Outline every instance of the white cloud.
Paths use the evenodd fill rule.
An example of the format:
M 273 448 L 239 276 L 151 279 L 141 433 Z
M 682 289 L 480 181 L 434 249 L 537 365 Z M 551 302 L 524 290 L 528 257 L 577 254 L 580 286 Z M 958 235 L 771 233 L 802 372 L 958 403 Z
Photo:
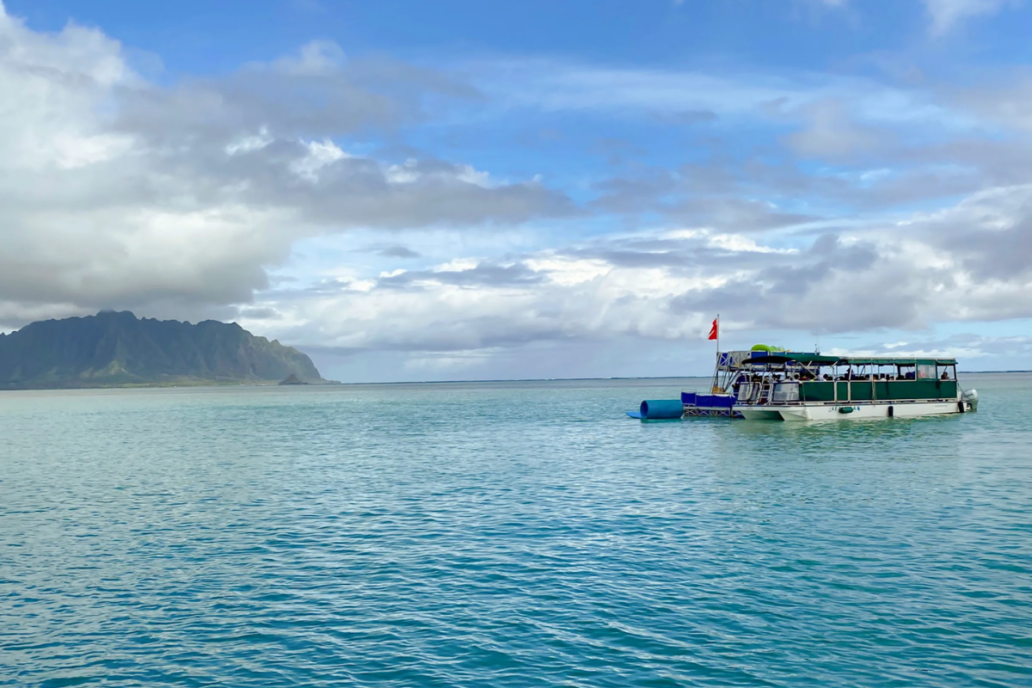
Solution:
M 536 182 L 503 183 L 470 166 L 420 156 L 403 164 L 410 178 L 400 179 L 392 163 L 349 153 L 333 141 L 335 136 L 386 120 L 418 116 L 420 92 L 451 93 L 456 89 L 440 76 L 401 65 L 348 63 L 338 47 L 324 42 L 305 45 L 297 54 L 265 65 L 253 64 L 223 80 L 186 80 L 170 89 L 148 83 L 128 67 L 121 45 L 98 30 L 70 24 L 58 33 L 35 32 L 0 6 L 0 302 L 0 321 L 15 322 L 41 304 L 52 304 L 55 315 L 104 308 L 166 308 L 163 312 L 186 316 L 212 309 L 231 314 L 230 305 L 250 301 L 254 290 L 269 287 L 267 269 L 283 263 L 298 239 L 356 227 L 416 227 L 522 221 L 539 214 L 566 211 L 566 198 Z M 391 98 L 376 92 L 380 83 L 391 85 Z
M 229 155 L 235 155 L 239 153 L 246 153 L 263 149 L 275 140 L 270 136 L 267 128 L 263 126 L 257 134 L 249 135 L 243 135 L 232 141 L 225 148 L 225 152 Z
M 786 247 L 767 246 L 761 239 L 701 230 L 665 230 L 598 237 L 590 242 L 509 256 L 504 264 L 484 258 L 459 258 L 426 270 L 384 271 L 373 287 L 360 294 L 331 287 L 310 292 L 272 291 L 260 297 L 262 305 L 293 314 L 298 326 L 282 333 L 289 339 L 347 351 L 395 350 L 419 357 L 425 352 L 507 350 L 538 342 L 639 340 L 692 342 L 703 337 L 712 312 L 724 312 L 736 330 L 800 330 L 827 334 L 888 329 L 921 331 L 937 322 L 1032 317 L 1032 267 L 1023 262 L 1001 263 L 1004 254 L 1028 255 L 1019 242 L 1032 242 L 1032 215 L 1025 205 L 1032 192 L 1024 187 L 979 194 L 937 214 L 916 214 L 906 223 L 886 223 L 839 235 L 827 234 Z M 978 273 L 990 261 L 1001 266 L 996 277 L 987 279 Z M 910 351 L 905 340 L 889 346 Z M 984 254 L 973 253 L 969 244 L 980 245 Z M 993 234 L 1010 233 L 1004 241 Z
M 817 71 L 783 74 L 773 70 L 725 69 L 712 70 L 623 68 L 599 66 L 558 59 L 525 58 L 486 60 L 458 65 L 494 103 L 511 109 L 533 108 L 548 112 L 604 113 L 619 116 L 666 115 L 706 125 L 727 118 L 736 121 L 782 119 L 787 115 L 807 111 L 812 105 L 832 101 L 848 103 L 854 115 L 869 122 L 914 123 L 951 129 L 970 129 L 976 122 L 938 104 L 922 92 L 883 83 L 863 77 Z
M 338 146 L 328 139 L 324 139 L 322 142 L 312 141 L 302 143 L 308 152 L 304 157 L 292 161 L 289 166 L 291 170 L 300 177 L 310 182 L 319 182 L 319 171 L 342 159 L 354 157 L 345 152 Z
M 962 21 L 975 16 L 994 14 L 1009 5 L 1018 4 L 1013 0 L 923 0 L 932 21 L 932 32 L 936 34 L 943 34 L 949 31 Z
M 531 270 L 548 274 L 550 280 L 556 284 L 565 287 L 570 287 L 588 282 L 604 276 L 612 270 L 612 266 L 605 261 L 597 259 L 578 259 L 546 252 L 544 255 L 531 257 L 526 260 L 526 264 Z
M 791 248 L 780 249 L 768 246 L 759 245 L 754 239 L 736 234 L 714 234 L 709 237 L 708 241 L 709 245 L 715 248 L 738 252 L 775 253 L 783 253 L 788 254 L 797 253 L 799 249 Z
M 316 40 L 308 43 L 303 46 L 297 55 L 283 57 L 271 63 L 273 68 L 286 74 L 295 76 L 331 74 L 342 66 L 347 59 L 343 51 L 335 42 L 322 40 Z

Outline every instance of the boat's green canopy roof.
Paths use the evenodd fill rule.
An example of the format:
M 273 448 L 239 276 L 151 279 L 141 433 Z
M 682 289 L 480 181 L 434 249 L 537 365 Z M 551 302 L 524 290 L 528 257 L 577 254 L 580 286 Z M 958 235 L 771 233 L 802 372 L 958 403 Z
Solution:
M 876 357 L 856 356 L 838 356 L 803 353 L 786 352 L 766 355 L 754 355 L 742 363 L 749 365 L 760 365 L 772 363 L 797 363 L 808 365 L 830 366 L 835 365 L 893 365 L 898 366 L 929 365 L 951 366 L 956 365 L 956 360 L 951 358 Z

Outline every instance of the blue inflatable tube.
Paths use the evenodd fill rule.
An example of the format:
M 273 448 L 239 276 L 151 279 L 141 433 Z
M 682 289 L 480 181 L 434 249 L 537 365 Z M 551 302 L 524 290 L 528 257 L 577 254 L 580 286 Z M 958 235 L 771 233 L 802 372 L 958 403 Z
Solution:
M 644 420 L 666 420 L 679 419 L 683 416 L 684 410 L 683 403 L 679 400 L 648 400 L 641 402 L 640 411 L 636 412 L 627 411 L 627 415 Z

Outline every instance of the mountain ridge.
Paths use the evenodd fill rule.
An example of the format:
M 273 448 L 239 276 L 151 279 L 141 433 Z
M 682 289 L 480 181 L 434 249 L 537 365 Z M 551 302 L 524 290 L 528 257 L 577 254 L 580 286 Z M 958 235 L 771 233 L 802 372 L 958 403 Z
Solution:
M 291 376 L 308 383 L 325 383 L 309 356 L 295 349 L 250 333 L 238 324 L 207 320 L 195 324 L 173 320 L 139 319 L 130 311 L 102 311 L 96 315 L 34 322 L 10 334 L 0 334 L 0 389 L 150 386 L 193 384 L 275 383 Z

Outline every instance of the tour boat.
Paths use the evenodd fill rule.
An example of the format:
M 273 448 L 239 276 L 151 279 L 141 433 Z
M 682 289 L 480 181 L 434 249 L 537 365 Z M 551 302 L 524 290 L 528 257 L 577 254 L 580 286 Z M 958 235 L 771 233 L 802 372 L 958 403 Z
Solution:
M 733 413 L 747 420 L 773 420 L 794 421 L 856 419 L 893 417 L 906 418 L 978 411 L 978 395 L 976 390 L 963 390 L 957 379 L 955 359 L 937 358 L 839 356 L 789 352 L 729 352 L 733 354 L 749 353 L 734 363 L 733 379 L 726 390 L 735 398 Z

